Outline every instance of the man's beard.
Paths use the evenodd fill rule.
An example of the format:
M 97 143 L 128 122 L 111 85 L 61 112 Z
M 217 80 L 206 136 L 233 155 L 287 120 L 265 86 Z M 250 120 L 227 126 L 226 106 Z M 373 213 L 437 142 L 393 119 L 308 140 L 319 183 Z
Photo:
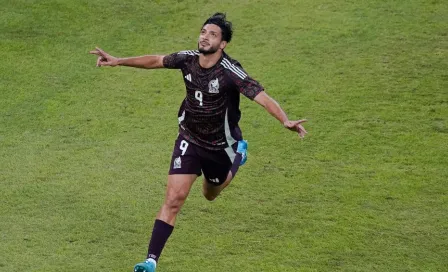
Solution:
M 211 47 L 207 50 L 203 49 L 200 48 L 200 44 L 198 42 L 198 51 L 204 55 L 208 55 L 213 54 L 217 52 L 219 48 L 217 45 L 217 47 L 209 46 Z

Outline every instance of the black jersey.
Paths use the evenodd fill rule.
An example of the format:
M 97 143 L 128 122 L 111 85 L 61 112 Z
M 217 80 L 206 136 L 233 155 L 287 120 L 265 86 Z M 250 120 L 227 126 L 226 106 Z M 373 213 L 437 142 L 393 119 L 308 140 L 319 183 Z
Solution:
M 220 60 L 211 68 L 202 68 L 199 63 L 199 57 L 200 53 L 196 50 L 190 51 L 183 51 L 171 54 L 164 57 L 163 62 L 164 67 L 168 68 L 181 70 L 186 88 L 186 96 L 181 105 L 179 112 L 179 133 L 191 142 L 207 149 L 216 150 L 224 149 L 242 139 L 242 134 L 238 124 L 241 114 L 239 109 L 240 93 L 253 100 L 255 96 L 264 90 L 262 86 L 248 75 L 237 61 L 232 59 L 224 53 Z

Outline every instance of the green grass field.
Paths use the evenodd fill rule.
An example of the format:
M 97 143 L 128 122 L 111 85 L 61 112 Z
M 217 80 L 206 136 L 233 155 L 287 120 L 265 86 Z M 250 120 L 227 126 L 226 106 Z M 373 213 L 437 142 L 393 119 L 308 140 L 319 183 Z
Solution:
M 204 20 L 216 11 L 225 11 L 235 27 L 234 37 L 226 52 L 241 62 L 248 73 L 261 82 L 292 118 L 307 118 L 308 136 L 302 142 L 255 103 L 242 98 L 243 117 L 240 124 L 249 143 L 249 159 L 229 188 L 213 203 L 202 198 L 200 181 L 195 184 L 159 263 L 158 272 L 179 271 L 289 272 L 294 271 L 448 271 L 448 3 L 441 0 L 388 0 L 352 1 L 348 0 L 214 1 L 20 0 L 0 0 L 0 238 L 0 271 L 131 271 L 134 264 L 144 259 L 155 215 L 162 203 L 172 148 L 177 132 L 177 110 L 184 96 L 183 81 L 178 71 L 95 67 L 96 58 L 88 54 L 96 45 L 117 56 L 170 53 L 195 48 L 199 30 Z

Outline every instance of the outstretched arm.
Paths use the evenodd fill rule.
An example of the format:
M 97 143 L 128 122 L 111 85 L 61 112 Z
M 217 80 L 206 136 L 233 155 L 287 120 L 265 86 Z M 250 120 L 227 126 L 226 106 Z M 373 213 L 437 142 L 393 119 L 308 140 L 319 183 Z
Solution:
M 254 99 L 257 103 L 264 107 L 269 113 L 282 123 L 284 127 L 292 131 L 296 131 L 298 133 L 300 138 L 303 138 L 307 132 L 302 125 L 307 120 L 297 120 L 293 121 L 289 120 L 286 114 L 282 109 L 278 103 L 265 92 L 263 91 L 258 94 Z
M 164 55 L 148 55 L 135 57 L 123 58 L 118 58 L 111 55 L 99 48 L 97 46 L 95 50 L 90 51 L 90 54 L 98 55 L 97 64 L 98 67 L 103 66 L 118 66 L 116 65 L 148 69 L 163 68 L 163 61 Z

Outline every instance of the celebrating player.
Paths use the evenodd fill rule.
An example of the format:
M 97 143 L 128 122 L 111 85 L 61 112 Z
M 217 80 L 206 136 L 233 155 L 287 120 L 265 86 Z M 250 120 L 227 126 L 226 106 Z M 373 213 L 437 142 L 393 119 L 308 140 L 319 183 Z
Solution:
M 175 142 L 168 177 L 165 200 L 155 220 L 146 260 L 134 266 L 134 272 L 154 272 L 159 258 L 167 240 L 172 233 L 177 216 L 186 199 L 195 180 L 204 173 L 203 194 L 207 200 L 214 200 L 236 175 L 238 169 L 246 160 L 247 144 L 238 125 L 241 115 L 239 108 L 240 94 L 260 104 L 286 128 L 296 132 L 302 139 L 307 132 L 301 124 L 307 120 L 290 120 L 277 102 L 268 95 L 257 81 L 250 77 L 238 62 L 227 55 L 224 50 L 231 40 L 233 32 L 231 22 L 226 20 L 226 14 L 216 13 L 204 22 L 199 35 L 198 50 L 182 51 L 168 55 L 149 55 L 126 58 L 117 58 L 98 48 L 89 53 L 98 55 L 97 66 L 126 66 L 149 69 L 162 68 L 177 69 L 181 70 L 186 88 L 186 95 L 180 107 L 178 116 L 179 126 L 179 134 Z

